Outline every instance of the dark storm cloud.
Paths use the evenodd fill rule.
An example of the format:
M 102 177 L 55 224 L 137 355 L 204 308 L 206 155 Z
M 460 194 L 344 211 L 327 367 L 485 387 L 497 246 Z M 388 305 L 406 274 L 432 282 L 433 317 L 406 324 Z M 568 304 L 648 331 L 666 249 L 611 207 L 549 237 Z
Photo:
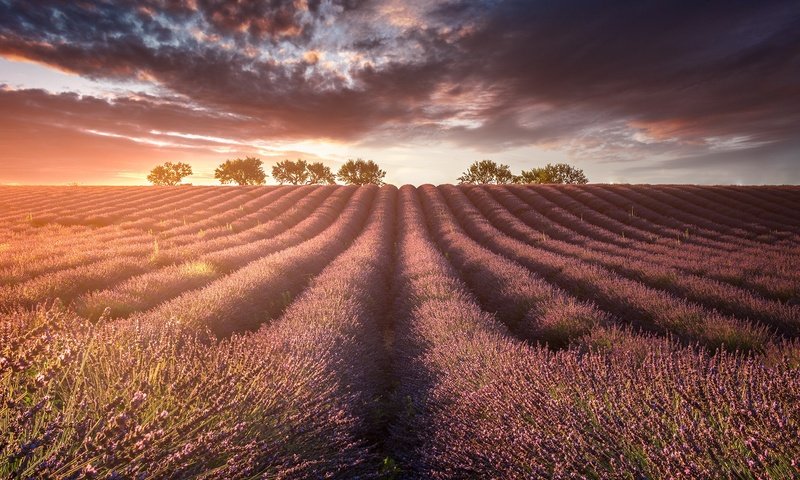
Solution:
M 792 2 L 585 2 L 540 2 L 535 9 L 527 2 L 507 2 L 492 10 L 479 30 L 459 44 L 466 53 L 457 64 L 464 78 L 489 88 L 502 84 L 503 93 L 494 106 L 513 113 L 522 100 L 539 100 L 558 107 L 583 108 L 590 117 L 593 112 L 648 123 L 671 121 L 682 124 L 679 135 L 686 138 L 733 133 L 753 135 L 758 138 L 780 140 L 791 132 L 787 129 L 800 111 L 800 4 Z
M 636 150 L 644 154 L 678 145 L 676 152 L 685 155 L 687 149 L 715 148 L 734 137 L 747 148 L 768 143 L 791 145 L 800 119 L 800 4 L 796 1 L 675 1 L 671 2 L 545 1 L 466 2 L 292 1 L 284 0 L 229 2 L 219 0 L 118 2 L 0 1 L 0 55 L 23 57 L 97 79 L 130 79 L 155 82 L 162 90 L 214 111 L 231 113 L 251 120 L 236 126 L 267 137 L 357 139 L 427 136 L 487 149 L 536 144 L 581 149 L 574 139 L 586 139 L 586 152 Z M 337 51 L 359 57 L 340 64 L 330 60 Z

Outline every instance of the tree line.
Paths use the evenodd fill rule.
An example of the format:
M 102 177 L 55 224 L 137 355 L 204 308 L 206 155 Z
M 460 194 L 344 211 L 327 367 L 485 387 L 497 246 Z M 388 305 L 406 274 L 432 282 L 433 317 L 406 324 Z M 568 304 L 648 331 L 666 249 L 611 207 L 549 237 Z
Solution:
M 331 169 L 320 162 L 311 163 L 301 159 L 295 161 L 287 160 L 279 162 L 272 167 L 272 177 L 281 184 L 305 185 L 318 184 L 336 184 L 337 180 L 349 185 L 364 185 L 368 184 L 383 185 L 386 173 L 373 160 L 348 159 L 335 174 Z M 546 165 L 542 167 L 524 170 L 518 175 L 513 174 L 508 165 L 499 164 L 491 160 L 475 161 L 457 180 L 462 184 L 584 184 L 589 182 L 581 169 L 562 163 Z M 227 160 L 215 169 L 214 177 L 223 184 L 254 185 L 264 185 L 267 178 L 262 161 L 254 156 Z M 146 179 L 154 185 L 169 186 L 179 185 L 183 178 L 192 175 L 192 166 L 182 162 L 167 162 L 153 168 Z
M 460 184 L 512 184 L 516 183 L 523 184 L 588 184 L 588 179 L 582 170 L 564 163 L 548 164 L 543 167 L 522 170 L 519 175 L 512 174 L 509 165 L 499 164 L 491 160 L 481 160 L 473 163 L 458 179 Z
M 307 185 L 314 184 L 335 184 L 337 180 L 350 185 L 363 185 L 370 184 L 383 185 L 386 172 L 371 160 L 360 159 L 349 159 L 335 174 L 331 169 L 320 162 L 310 163 L 301 159 L 295 161 L 287 160 L 279 162 L 272 167 L 272 177 L 281 184 Z M 264 169 L 262 161 L 254 156 L 227 160 L 215 169 L 214 177 L 223 184 L 254 185 L 264 185 L 268 176 Z M 180 184 L 183 178 L 193 174 L 190 164 L 167 162 L 152 169 L 146 179 L 155 185 L 172 186 Z

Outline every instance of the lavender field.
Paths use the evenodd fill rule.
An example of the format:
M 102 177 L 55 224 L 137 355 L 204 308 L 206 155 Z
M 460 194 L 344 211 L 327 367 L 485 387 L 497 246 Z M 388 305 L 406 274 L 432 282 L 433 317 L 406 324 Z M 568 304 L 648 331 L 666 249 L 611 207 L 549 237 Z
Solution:
M 237 478 L 596 478 L 601 479 L 800 478 L 800 187 L 582 185 L 424 186 L 141 187 L 0 187 L 0 478 Z

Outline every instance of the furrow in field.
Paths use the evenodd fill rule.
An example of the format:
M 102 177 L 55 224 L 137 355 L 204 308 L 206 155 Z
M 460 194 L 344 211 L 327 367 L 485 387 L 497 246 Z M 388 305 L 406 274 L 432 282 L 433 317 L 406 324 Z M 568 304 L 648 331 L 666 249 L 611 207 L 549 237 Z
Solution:
M 490 222 L 507 235 L 529 244 L 536 243 L 538 247 L 554 253 L 582 260 L 588 264 L 605 268 L 625 278 L 634 280 L 648 287 L 668 292 L 674 296 L 692 301 L 705 308 L 717 310 L 725 314 L 744 320 L 753 320 L 776 328 L 782 333 L 792 336 L 800 335 L 800 306 L 795 307 L 775 301 L 769 301 L 746 290 L 702 277 L 678 272 L 674 269 L 650 263 L 647 257 L 636 259 L 624 248 L 613 254 L 597 250 L 590 239 L 576 237 L 577 242 L 562 242 L 557 240 L 541 241 L 541 233 L 520 222 L 484 189 L 468 187 L 465 194 Z M 446 196 L 460 197 L 451 191 L 457 187 L 441 187 Z
M 235 189 L 227 189 L 215 191 L 214 187 L 208 187 L 208 192 L 178 201 L 151 203 L 134 208 L 130 215 L 115 217 L 112 222 L 91 230 L 91 240 L 96 242 L 101 241 L 113 241 L 121 238 L 131 230 L 161 235 L 170 230 L 184 226 L 188 223 L 187 219 L 196 220 L 219 214 L 229 208 L 237 206 L 258 196 L 259 192 L 252 189 L 241 190 Z M 84 238 L 79 237 L 73 239 L 79 242 Z M 205 215 L 197 213 L 202 211 Z
M 224 235 L 224 231 L 230 229 L 236 221 L 249 215 L 260 211 L 274 202 L 299 191 L 308 191 L 316 187 L 308 186 L 308 188 L 300 187 L 278 187 L 252 192 L 252 196 L 245 198 L 243 203 L 239 198 L 223 204 L 212 210 L 204 209 L 179 218 L 177 223 L 159 232 L 159 238 L 164 240 L 165 244 L 175 244 L 184 243 L 186 238 L 190 238 L 202 232 L 205 239 L 217 235 Z
M 702 216 L 696 213 L 697 207 L 689 203 L 656 191 L 655 189 L 645 189 L 641 191 L 627 186 L 619 186 L 613 189 L 615 193 L 624 197 L 629 201 L 664 215 L 689 224 L 687 228 L 687 237 L 694 235 L 700 235 L 710 238 L 714 238 L 718 241 L 727 243 L 732 247 L 760 247 L 763 252 L 778 253 L 785 251 L 784 247 L 760 243 L 753 240 L 754 234 L 730 225 L 721 224 L 714 220 Z M 607 191 L 611 189 L 606 186 L 599 186 L 599 188 Z M 709 217 L 716 217 L 714 214 Z
M 422 194 L 421 201 L 431 234 L 441 250 L 469 287 L 475 297 L 479 299 L 483 309 L 495 313 L 516 335 L 530 342 L 546 342 L 552 347 L 558 348 L 602 325 L 610 322 L 607 316 L 593 305 L 575 299 L 537 276 L 521 265 L 489 250 L 469 237 L 453 218 L 446 206 L 431 200 L 430 196 Z
M 62 478 L 91 462 L 99 475 L 113 474 L 125 478 L 274 478 L 368 478 L 376 475 L 381 459 L 374 444 L 383 411 L 378 400 L 385 390 L 382 326 L 388 300 L 388 278 L 391 274 L 396 188 L 386 186 L 377 193 L 368 187 L 367 196 L 356 194 L 369 212 L 365 230 L 315 278 L 310 287 L 286 309 L 282 316 L 255 333 L 233 336 L 217 342 L 204 336 L 195 325 L 178 326 L 168 318 L 154 319 L 146 325 L 133 322 L 112 322 L 81 330 L 73 338 L 62 331 L 51 340 L 58 353 L 71 344 L 71 362 L 61 362 L 59 374 L 70 381 L 59 382 L 51 392 L 66 400 L 59 410 L 88 429 L 59 428 L 39 446 L 20 472 L 33 477 Z M 61 320 L 75 324 L 56 311 L 47 313 L 49 327 Z M 53 409 L 47 409 L 36 418 L 48 423 Z M 17 466 L 0 464 L 0 477 Z M 131 434 L 116 429 L 122 420 Z M 5 374 L 0 381 L 16 384 Z M 145 336 L 148 326 L 154 335 Z
M 721 263 L 729 267 L 714 279 L 728 284 L 737 291 L 744 287 L 769 297 L 773 300 L 786 300 L 794 296 L 794 291 L 800 291 L 800 274 L 787 263 L 775 259 L 789 256 L 789 254 L 764 258 L 756 256 L 757 252 L 746 250 L 727 252 L 704 248 L 689 244 L 682 246 L 668 246 L 632 241 L 624 248 L 619 246 L 596 241 L 597 236 L 580 234 L 587 232 L 587 228 L 580 228 L 584 223 L 569 212 L 580 210 L 576 205 L 559 199 L 557 192 L 552 191 L 550 197 L 559 203 L 550 204 L 549 198 L 539 198 L 538 204 L 540 208 L 552 210 L 564 210 L 559 223 L 573 232 L 561 235 L 557 239 L 571 244 L 571 248 L 581 247 L 642 262 L 648 265 L 675 268 L 689 276 L 712 277 L 714 265 Z M 485 190 L 507 209 L 513 212 L 524 211 L 525 218 L 517 216 L 529 226 L 538 232 L 537 238 L 541 238 L 540 222 L 531 222 L 535 212 L 525 209 L 510 193 L 517 188 L 489 187 Z M 482 190 L 466 189 L 468 195 L 482 195 Z M 763 272 L 761 276 L 755 279 L 753 272 Z M 590 233 L 598 228 L 603 228 L 599 226 L 589 230 Z M 668 276 L 674 276 L 669 272 L 664 273 Z M 659 279 L 665 275 L 658 274 Z M 541 192 L 549 189 L 538 189 Z M 601 223 L 597 218 L 595 223 Z M 781 289 L 775 289 L 779 284 Z
M 766 245 L 771 249 L 782 248 L 800 254 L 800 238 L 797 233 L 800 229 L 800 223 L 797 219 L 783 218 L 773 221 L 768 218 L 775 210 L 761 210 L 758 215 L 749 215 L 745 206 L 738 208 L 735 198 L 724 198 L 710 202 L 707 198 L 714 195 L 713 189 L 701 189 L 696 186 L 688 186 L 684 188 L 674 185 L 670 185 L 655 189 L 659 193 L 672 196 L 686 202 L 686 205 L 697 205 L 699 209 L 695 211 L 698 215 L 710 217 L 712 212 L 717 220 L 736 229 L 752 232 L 758 235 L 752 240 L 762 247 Z
M 268 319 L 278 314 L 301 291 L 311 278 L 319 273 L 327 264 L 347 247 L 361 230 L 370 210 L 378 188 L 358 188 L 343 212 L 329 210 L 327 214 L 333 223 L 319 234 L 290 247 L 249 263 L 244 267 L 201 288 L 187 292 L 153 309 L 129 317 L 128 321 L 145 324 L 155 322 L 165 318 L 173 319 L 180 324 L 207 327 L 217 335 L 224 336 L 234 332 L 255 328 Z
M 219 194 L 211 188 L 182 188 L 170 187 L 175 188 L 176 192 L 157 192 L 147 193 L 141 197 L 113 199 L 101 200 L 85 204 L 85 206 L 68 208 L 59 207 L 51 213 L 47 214 L 42 213 L 40 218 L 33 218 L 43 223 L 50 222 L 68 225 L 72 224 L 79 225 L 95 219 L 108 219 L 107 224 L 120 219 L 125 220 L 132 217 L 149 216 L 152 211 L 158 212 L 162 211 L 157 207 L 167 205 L 189 205 L 193 202 L 201 202 Z M 225 196 L 233 195 L 233 192 L 227 192 Z
M 291 190 L 287 189 L 274 189 L 247 202 L 234 209 L 234 213 L 241 216 L 236 220 L 232 220 L 224 227 L 220 217 L 231 213 L 229 208 L 218 215 L 211 214 L 206 218 L 207 226 L 217 224 L 217 227 L 202 231 L 202 235 L 190 231 L 181 235 L 161 236 L 155 237 L 147 233 L 120 232 L 118 241 L 100 241 L 90 237 L 81 248 L 67 247 L 54 259 L 46 259 L 16 258 L 16 265 L 0 270 L 0 277 L 8 281 L 22 282 L 43 274 L 68 268 L 85 266 L 108 259 L 109 257 L 148 256 L 157 263 L 164 264 L 185 259 L 184 251 L 190 244 L 206 244 L 220 237 L 235 237 L 244 230 L 252 228 L 260 222 L 271 220 L 277 212 L 281 212 L 301 197 L 305 189 L 297 189 L 290 195 L 292 203 L 287 203 L 283 197 Z M 157 256 L 154 249 L 158 245 Z
M 781 240 L 781 233 L 774 230 L 782 229 L 786 224 L 785 220 L 779 223 L 771 221 L 763 214 L 759 217 L 752 217 L 743 209 L 735 207 L 735 200 L 720 201 L 707 195 L 703 195 L 689 188 L 677 188 L 673 186 L 666 185 L 650 187 L 654 192 L 665 195 L 668 201 L 672 200 L 688 207 L 693 207 L 692 212 L 732 228 L 743 231 L 754 241 L 770 244 Z M 641 192 L 646 191 L 642 186 L 635 189 Z
M 624 248 L 629 252 L 638 252 L 649 259 L 662 258 L 670 264 L 683 259 L 693 263 L 699 254 L 706 259 L 710 256 L 719 256 L 722 246 L 733 250 L 734 246 L 723 244 L 715 248 L 697 244 L 680 242 L 681 234 L 675 231 L 659 232 L 668 234 L 669 238 L 661 238 L 626 226 L 604 215 L 609 212 L 604 209 L 604 213 L 589 210 L 570 198 L 561 194 L 558 189 L 551 187 L 538 187 L 535 192 L 530 188 L 510 186 L 512 187 L 487 187 L 490 193 L 505 204 L 516 203 L 511 197 L 518 197 L 534 208 L 527 208 L 523 205 L 513 205 L 513 212 L 528 225 L 545 234 L 554 229 L 554 225 L 558 227 L 558 235 L 552 237 L 574 243 L 594 242 L 595 246 L 602 249 L 601 244 L 608 244 L 608 249 Z M 739 248 L 735 254 L 745 256 L 747 252 Z M 576 233 L 582 235 L 583 239 L 576 237 Z M 726 251 L 722 251 L 723 255 L 731 255 Z
M 778 211 L 792 218 L 796 221 L 800 220 L 800 188 L 793 186 L 752 187 L 736 186 L 717 186 L 716 189 L 731 195 L 746 195 L 763 208 L 772 211 Z
M 121 231 L 128 230 L 163 231 L 169 226 L 164 224 L 170 221 L 172 226 L 182 225 L 184 215 L 194 216 L 196 212 L 208 209 L 213 213 L 217 213 L 225 205 L 251 198 L 259 193 L 251 187 L 243 189 L 226 189 L 222 187 L 200 187 L 182 188 L 172 187 L 178 190 L 184 190 L 190 193 L 180 196 L 174 195 L 168 198 L 146 198 L 128 205 L 126 209 L 121 205 L 112 204 L 104 209 L 87 211 L 82 217 L 76 218 L 74 223 L 80 225 L 83 221 L 91 225 L 95 218 L 99 219 L 98 225 L 92 231 L 95 238 L 115 238 Z
M 676 245 L 659 245 L 641 244 L 640 259 L 651 263 L 655 263 L 668 267 L 674 267 L 685 273 L 709 278 L 735 286 L 745 288 L 771 299 L 785 301 L 795 296 L 800 290 L 800 273 L 792 267 L 791 254 L 786 252 L 763 255 L 759 247 L 752 247 L 730 250 L 702 246 L 682 242 Z M 634 256 L 638 250 L 626 249 L 623 253 L 629 256 Z M 610 253 L 619 253 L 620 249 L 607 248 Z
M 257 187 L 251 187 L 233 195 L 227 195 L 226 192 L 218 193 L 215 199 L 213 195 L 196 205 L 181 205 L 179 209 L 174 205 L 165 205 L 161 207 L 155 207 L 136 220 L 123 222 L 118 227 L 125 229 L 136 229 L 144 231 L 151 231 L 163 234 L 190 225 L 196 221 L 205 219 L 207 215 L 216 215 L 222 213 L 231 208 L 236 208 L 243 203 L 251 200 L 265 193 L 281 187 L 267 187 L 262 190 Z M 214 187 L 222 189 L 226 187 Z M 231 188 L 232 191 L 238 188 Z
M 621 235 L 643 241 L 649 241 L 657 245 L 672 244 L 683 236 L 685 229 L 683 225 L 676 222 L 659 223 L 643 218 L 637 214 L 635 205 L 629 203 L 627 209 L 602 197 L 600 192 L 588 186 L 565 186 L 558 188 L 551 187 L 537 189 L 536 193 L 548 199 L 586 222 L 616 231 Z M 698 248 L 713 249 L 700 241 L 692 245 Z M 514 187 L 513 192 L 519 192 L 518 187 Z
M 781 300 L 792 298 L 795 290 L 800 291 L 800 275 L 790 266 L 791 262 L 777 259 L 782 256 L 763 257 L 759 253 L 759 248 L 738 249 L 734 251 L 702 245 L 698 243 L 681 242 L 677 244 L 673 239 L 682 237 L 680 233 L 651 223 L 652 229 L 647 227 L 648 222 L 594 195 L 584 188 L 567 188 L 550 188 L 551 199 L 563 208 L 598 226 L 604 226 L 603 217 L 608 216 L 620 222 L 627 222 L 649 229 L 660 237 L 653 243 L 638 243 L 642 250 L 653 251 L 650 259 L 664 265 L 674 266 L 686 272 L 711 278 L 734 285 L 750 289 L 770 298 Z M 503 190 L 491 189 L 491 193 L 508 208 L 507 195 Z M 567 195 L 577 202 L 577 205 L 561 198 Z M 539 230 L 538 226 L 517 215 L 530 226 Z M 515 207 L 514 212 L 520 209 Z
M 325 199 L 336 191 L 337 187 L 304 186 L 285 190 L 276 190 L 267 196 L 271 197 L 268 202 L 255 211 L 229 221 L 225 226 L 221 225 L 209 230 L 203 230 L 199 233 L 190 233 L 168 238 L 163 241 L 164 248 L 159 250 L 159 256 L 163 256 L 159 263 L 179 262 L 183 259 L 194 257 L 199 252 L 206 252 L 208 248 L 218 249 L 231 247 L 259 240 L 275 234 L 276 225 L 291 226 L 302 218 L 304 213 L 309 214 Z
M 593 195 L 614 205 L 618 208 L 631 213 L 631 217 L 639 219 L 643 222 L 647 222 L 657 227 L 667 227 L 677 230 L 682 233 L 675 239 L 683 243 L 699 244 L 703 246 L 731 251 L 741 248 L 742 238 L 724 235 L 717 231 L 710 230 L 691 222 L 684 221 L 677 217 L 681 212 L 675 209 L 653 201 L 643 196 L 637 199 L 632 199 L 622 195 L 622 187 L 607 189 L 600 185 L 588 185 L 583 187 Z
M 774 212 L 773 214 L 787 219 L 789 223 L 796 226 L 800 221 L 800 188 L 794 187 L 783 189 L 779 187 L 759 188 L 749 188 L 731 189 L 724 186 L 712 188 L 715 193 L 726 198 L 738 197 L 744 202 L 751 202 L 755 207 L 767 212 Z
M 762 212 L 778 219 L 783 218 L 778 222 L 784 222 L 796 225 L 800 220 L 800 212 L 798 208 L 800 204 L 800 191 L 793 186 L 794 190 L 785 190 L 778 186 L 761 187 L 731 186 L 720 185 L 718 186 L 687 186 L 700 191 L 707 190 L 714 193 L 718 198 L 736 201 L 744 205 L 757 216 Z
M 717 188 L 692 185 L 671 186 L 667 189 L 672 192 L 682 189 L 687 193 L 710 202 L 709 206 L 714 209 L 724 209 L 727 215 L 745 222 L 766 226 L 769 230 L 770 238 L 774 240 L 790 240 L 798 231 L 797 223 L 799 218 L 787 216 L 780 209 L 775 206 L 753 198 L 743 192 L 736 195 L 730 195 Z
M 4 240 L 24 235 L 26 236 L 34 234 L 43 236 L 62 235 L 69 232 L 79 232 L 87 229 L 78 225 L 63 225 L 56 223 L 47 223 L 41 222 L 41 209 L 50 208 L 54 205 L 61 205 L 69 208 L 77 202 L 87 205 L 91 208 L 95 208 L 100 202 L 109 203 L 109 196 L 115 199 L 113 203 L 124 203 L 128 201 L 129 196 L 137 196 L 132 188 L 117 187 L 116 193 L 112 188 L 105 194 L 101 194 L 94 190 L 87 192 L 76 190 L 67 195 L 58 194 L 58 190 L 45 190 L 39 191 L 37 186 L 34 191 L 38 192 L 37 199 L 29 204 L 19 198 L 8 204 L 19 208 L 9 209 L 10 214 L 4 215 L 0 220 L 2 227 L 0 233 Z M 168 195 L 173 192 L 163 192 Z
M 94 320 L 102 314 L 109 318 L 124 317 L 135 312 L 147 310 L 186 291 L 201 287 L 244 266 L 248 263 L 296 244 L 312 237 L 330 225 L 334 218 L 330 211 L 337 212 L 344 208 L 354 190 L 345 188 L 321 188 L 306 196 L 275 219 L 258 227 L 258 236 L 252 235 L 243 236 L 238 243 L 221 248 L 219 242 L 199 245 L 210 248 L 194 249 L 185 258 L 198 257 L 132 277 L 118 284 L 84 294 L 75 301 L 75 308 L 81 315 Z
M 34 212 L 39 213 L 60 208 L 75 209 L 94 204 L 112 203 L 120 201 L 126 201 L 132 197 L 143 196 L 144 191 L 140 190 L 136 192 L 133 188 L 119 187 L 79 187 L 75 188 L 53 187 L 18 187 L 12 189 L 12 194 L 4 200 L 5 208 L 0 221 L 6 222 L 10 219 Z
M 79 204 L 96 205 L 98 201 L 108 196 L 114 196 L 121 200 L 125 198 L 125 193 L 111 191 L 106 194 L 102 194 L 98 192 L 80 192 L 76 191 L 66 194 L 57 191 L 33 189 L 36 195 L 33 199 L 23 198 L 15 198 L 3 204 L 4 208 L 0 212 L 0 224 L 3 237 L 10 238 L 16 235 L 41 232 L 53 227 L 69 228 L 58 224 L 41 224 L 36 219 L 41 217 L 42 211 L 55 209 L 54 205 L 62 205 L 66 207 Z
M 737 232 L 733 227 L 724 226 L 721 230 L 698 216 L 684 213 L 684 211 L 667 204 L 652 199 L 627 186 L 616 186 L 612 190 L 600 185 L 592 185 L 585 188 L 598 197 L 630 212 L 632 217 L 636 217 L 659 226 L 667 226 L 682 233 L 674 239 L 680 244 L 688 244 L 728 251 L 739 251 L 746 248 L 757 249 L 765 252 L 765 244 L 746 238 L 741 231 Z M 770 254 L 776 254 L 781 252 L 781 248 L 766 247 Z
M 279 201 L 268 211 L 270 218 L 265 224 L 255 227 L 254 232 L 248 230 L 226 238 L 232 242 L 214 241 L 171 251 L 152 256 L 152 250 L 145 249 L 139 256 L 113 257 L 91 264 L 47 274 L 19 284 L 0 287 L 0 306 L 6 309 L 13 306 L 29 306 L 47 299 L 58 297 L 65 303 L 70 303 L 76 296 L 89 291 L 107 288 L 134 276 L 145 274 L 167 264 L 165 271 L 170 273 L 162 277 L 145 275 L 144 284 L 133 281 L 133 285 L 153 293 L 152 287 L 160 284 L 148 286 L 148 281 L 159 279 L 167 285 L 177 277 L 180 285 L 191 285 L 208 281 L 230 269 L 261 256 L 259 249 L 269 248 L 276 244 L 269 240 L 308 215 L 305 209 L 315 207 L 320 196 L 314 196 L 307 202 L 302 202 L 301 208 L 290 208 L 290 204 Z M 207 253 L 201 262 L 191 262 L 191 254 Z M 306 198 L 308 190 L 300 189 L 296 193 Z M 162 292 L 153 292 L 154 299 L 159 299 Z M 297 238 L 297 233 L 288 235 L 291 241 Z M 167 290 L 162 293 L 167 296 L 173 290 Z M 289 201 L 299 199 L 290 197 Z
M 123 196 L 105 197 L 99 198 L 92 202 L 85 202 L 77 206 L 71 206 L 67 209 L 59 206 L 56 212 L 60 214 L 84 215 L 97 214 L 111 214 L 127 212 L 132 212 L 136 213 L 144 209 L 151 208 L 150 205 L 169 204 L 183 201 L 193 198 L 202 198 L 213 192 L 219 187 L 132 187 L 132 191 Z
M 689 243 L 678 241 L 684 237 L 685 231 L 658 225 L 639 218 L 635 213 L 635 205 L 626 212 L 593 195 L 587 206 L 570 196 L 579 192 L 591 195 L 587 190 L 580 188 L 555 188 L 551 186 L 542 186 L 535 189 L 512 186 L 506 190 L 526 202 L 533 208 L 540 211 L 550 219 L 566 226 L 571 230 L 595 239 L 606 240 L 597 234 L 597 228 L 607 230 L 613 239 L 615 235 L 618 245 L 628 247 L 635 245 L 655 251 L 661 250 L 679 255 L 690 249 L 698 250 L 708 253 L 718 251 L 720 247 L 732 247 L 725 244 L 715 244 L 713 248 L 703 242 Z M 499 190 L 492 189 L 493 194 Z M 580 199 L 586 201 L 586 196 Z
M 39 186 L 41 187 L 16 186 L 0 185 L 0 199 L 5 211 L 13 205 L 19 205 L 15 202 L 18 201 L 21 203 L 42 199 L 42 193 L 49 187 Z M 109 189 L 112 187 L 107 187 L 105 188 Z
M 112 241 L 126 243 L 126 236 L 130 235 L 130 229 L 134 229 L 136 222 L 145 221 L 153 225 L 159 220 L 151 216 L 155 211 L 159 211 L 174 222 L 181 222 L 181 213 L 199 211 L 209 208 L 208 215 L 214 215 L 214 206 L 218 205 L 220 201 L 236 192 L 232 191 L 222 196 L 212 190 L 204 192 L 205 201 L 199 202 L 194 197 L 166 206 L 150 209 L 141 209 L 134 215 L 127 219 L 117 219 L 107 224 L 104 220 L 102 226 L 95 228 L 88 226 L 81 226 L 71 234 L 66 235 L 54 241 L 50 230 L 46 230 L 41 233 L 41 241 L 32 241 L 26 250 L 22 245 L 16 245 L 21 257 L 17 263 L 42 262 L 48 258 L 70 250 L 91 248 L 91 245 L 105 247 Z M 152 236 L 152 231 L 145 229 L 138 234 Z M 243 194 L 241 192 L 233 196 L 237 197 Z
M 128 206 L 137 207 L 135 211 L 140 211 L 150 203 L 155 201 L 176 202 L 184 201 L 198 195 L 208 195 L 212 189 L 194 188 L 171 188 L 156 189 L 151 192 L 143 190 L 143 195 L 134 195 L 130 199 L 130 194 L 126 195 L 125 189 L 112 193 L 108 196 L 84 199 L 77 203 L 69 205 L 63 205 L 58 202 L 49 201 L 46 208 L 35 212 L 31 211 L 27 222 L 28 226 L 35 225 L 41 226 L 50 223 L 58 224 L 60 217 L 64 215 L 74 214 L 74 212 L 86 213 L 99 209 L 97 208 L 110 209 L 123 208 Z
M 66 205 L 83 200 L 86 197 L 100 196 L 102 192 L 98 189 L 94 191 L 84 190 L 49 190 L 45 187 L 1 187 L 0 192 L 2 196 L 0 200 L 0 221 L 5 226 L 26 214 L 43 206 L 51 205 L 54 200 Z
M 731 236 L 739 239 L 743 242 L 750 241 L 761 232 L 754 232 L 746 229 L 746 225 L 736 222 L 722 214 L 708 208 L 699 200 L 688 201 L 680 196 L 671 193 L 656 186 L 647 187 L 627 185 L 618 189 L 618 193 L 629 198 L 645 198 L 657 205 L 670 208 L 670 212 L 675 213 L 677 218 L 722 234 Z
M 57 208 L 64 207 L 69 208 L 85 206 L 92 202 L 96 205 L 102 203 L 114 203 L 140 197 L 148 193 L 152 195 L 153 191 L 142 187 L 109 186 L 105 187 L 99 186 L 83 187 L 79 186 L 67 188 L 63 187 L 43 187 L 18 187 L 17 191 L 24 193 L 13 195 L 9 200 L 10 204 L 19 211 L 23 211 L 26 207 L 41 208 Z M 159 189 L 163 192 L 167 192 L 167 189 Z
M 551 252 L 536 245 L 530 245 L 510 237 L 494 226 L 454 186 L 447 198 L 447 202 L 462 226 L 473 239 L 490 249 L 520 263 L 580 299 L 595 302 L 598 306 L 628 323 L 657 332 L 674 334 L 688 342 L 699 342 L 711 348 L 724 347 L 730 349 L 760 350 L 770 343 L 770 336 L 764 328 L 707 310 L 697 305 L 675 297 L 665 292 L 647 287 L 639 282 L 623 278 L 607 269 L 573 258 Z M 444 205 L 445 200 L 434 186 L 425 186 L 420 189 L 436 204 Z
M 399 375 L 397 398 L 399 413 L 390 430 L 394 457 L 409 478 L 513 478 L 588 477 L 613 478 L 631 474 L 645 478 L 667 478 L 679 475 L 708 476 L 746 472 L 755 476 L 768 470 L 767 464 L 784 473 L 796 471 L 790 460 L 800 448 L 800 442 L 782 434 L 784 418 L 793 418 L 800 378 L 788 364 L 764 369 L 760 359 L 718 354 L 712 357 L 692 349 L 678 349 L 664 342 L 621 335 L 600 340 L 600 345 L 613 345 L 607 353 L 570 350 L 553 353 L 514 341 L 499 323 L 480 309 L 437 249 L 425 228 L 419 206 L 401 195 L 400 235 L 398 241 L 396 332 L 396 363 Z M 756 448 L 744 442 L 744 451 L 735 446 L 753 434 L 772 442 L 761 464 L 746 461 Z M 660 446 L 675 444 L 699 446 L 678 457 Z M 766 398 L 780 399 L 772 405 Z
M 492 194 L 502 193 L 516 197 L 523 203 L 515 207 L 515 211 L 524 214 L 526 222 L 535 222 L 541 226 L 549 224 L 550 229 L 558 228 L 559 235 L 555 238 L 566 240 L 571 239 L 576 232 L 607 243 L 625 247 L 629 247 L 635 241 L 650 243 L 658 241 L 671 241 L 660 238 L 649 231 L 643 231 L 635 226 L 620 222 L 590 209 L 584 208 L 567 197 L 558 197 L 556 194 L 559 189 L 552 189 L 542 186 L 534 189 L 527 186 L 509 186 L 504 188 L 487 186 Z M 676 232 L 673 238 L 677 238 L 679 234 Z

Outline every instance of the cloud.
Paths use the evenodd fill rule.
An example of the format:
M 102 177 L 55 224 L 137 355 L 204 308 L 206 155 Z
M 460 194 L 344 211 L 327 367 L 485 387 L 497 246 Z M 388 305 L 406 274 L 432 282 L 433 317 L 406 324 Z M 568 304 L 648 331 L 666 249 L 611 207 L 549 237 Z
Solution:
M 313 152 L 284 148 L 279 144 L 258 139 L 268 136 L 265 128 L 248 118 L 229 115 L 197 108 L 176 98 L 150 97 L 145 95 L 135 98 L 120 98 L 113 100 L 67 93 L 56 94 L 37 89 L 20 90 L 0 89 L 0 152 L 0 182 L 47 183 L 65 183 L 69 181 L 84 183 L 102 183 L 121 178 L 127 183 L 142 184 L 147 171 L 154 165 L 166 161 L 186 161 L 196 166 L 196 178 L 205 179 L 222 159 L 257 154 L 267 162 L 297 157 L 320 160 Z M 129 172 L 120 177 L 119 172 Z M 172 131 L 177 127 L 184 131 Z
M 32 91 L 2 92 L 3 100 L 19 111 L 23 96 L 30 111 L 16 121 L 59 128 L 58 119 L 70 115 L 84 129 L 137 139 L 152 139 L 152 131 L 184 133 L 166 140 L 188 146 L 213 147 L 210 138 L 227 138 L 239 143 L 318 139 L 374 145 L 420 141 L 441 143 L 490 152 L 533 146 L 564 151 L 575 158 L 602 161 L 641 161 L 646 158 L 713 158 L 721 152 L 761 150 L 780 157 L 796 145 L 800 111 L 800 5 L 795 1 L 613 2 L 594 0 L 547 2 L 426 1 L 282 0 L 229 2 L 220 0 L 81 2 L 0 0 L 0 56 L 30 60 L 91 79 L 153 85 L 146 93 L 108 99 L 51 95 Z
M 535 9 L 521 2 L 508 2 L 492 11 L 484 26 L 461 42 L 469 53 L 458 65 L 464 77 L 478 85 L 503 89 L 495 105 L 495 116 L 516 112 L 518 104 L 535 98 L 559 109 L 584 110 L 588 127 L 599 112 L 606 119 L 623 119 L 641 126 L 680 122 L 685 128 L 673 131 L 671 137 L 690 142 L 707 136 L 748 135 L 764 139 L 782 139 L 793 133 L 786 129 L 799 118 L 800 96 L 796 94 L 800 81 L 800 8 L 796 2 L 639 2 L 633 5 L 623 2 L 566 2 L 550 2 Z M 566 135 L 574 135 L 573 122 L 566 122 Z

